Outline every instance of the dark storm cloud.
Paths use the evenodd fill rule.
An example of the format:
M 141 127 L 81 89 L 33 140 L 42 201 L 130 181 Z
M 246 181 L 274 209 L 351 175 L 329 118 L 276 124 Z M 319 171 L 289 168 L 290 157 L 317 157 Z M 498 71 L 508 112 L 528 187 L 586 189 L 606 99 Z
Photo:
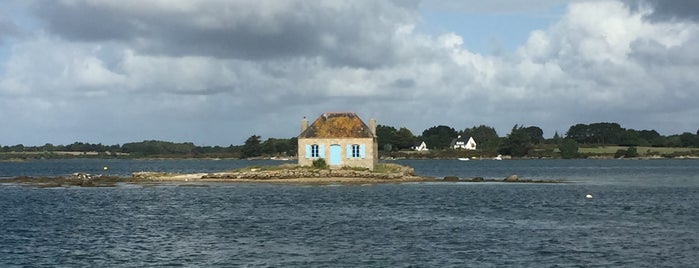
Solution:
M 657 0 L 631 1 L 627 0 L 626 2 L 631 8 L 637 9 L 645 5 L 650 5 L 654 12 L 646 17 L 654 21 L 681 20 L 686 20 L 699 21 L 699 1 L 695 0 Z
M 42 18 L 51 32 L 68 40 L 93 42 L 106 41 L 125 42 L 142 53 L 171 56 L 206 56 L 252 60 L 280 59 L 294 57 L 320 57 L 330 65 L 372 68 L 393 63 L 395 59 L 393 38 L 397 23 L 411 23 L 414 17 L 416 3 L 403 1 L 398 3 L 366 1 L 338 2 L 292 1 L 252 3 L 206 1 L 187 4 L 185 9 L 168 9 L 156 4 L 143 4 L 123 5 L 85 2 L 79 1 L 68 4 L 58 1 L 42 2 L 36 9 L 38 16 Z

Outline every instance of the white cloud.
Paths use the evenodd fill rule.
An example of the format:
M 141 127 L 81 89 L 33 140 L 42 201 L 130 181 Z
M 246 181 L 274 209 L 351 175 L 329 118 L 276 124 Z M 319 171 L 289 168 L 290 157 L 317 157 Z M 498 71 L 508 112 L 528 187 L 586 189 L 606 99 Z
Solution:
M 648 21 L 653 9 L 631 8 L 617 1 L 573 2 L 555 25 L 531 32 L 527 41 L 512 55 L 491 56 L 475 53 L 464 48 L 464 37 L 451 33 L 432 35 L 414 31 L 418 22 L 417 3 L 384 1 L 250 1 L 151 1 L 147 2 L 74 0 L 56 2 L 40 7 L 36 18 L 48 25 L 14 42 L 0 78 L 0 118 L 13 132 L 0 135 L 0 144 L 88 141 L 118 143 L 147 139 L 163 139 L 210 144 L 238 144 L 253 133 L 268 137 L 287 137 L 296 135 L 299 117 L 312 117 L 326 110 L 353 110 L 365 117 L 375 116 L 381 124 L 408 127 L 418 134 L 430 126 L 445 124 L 460 129 L 481 124 L 495 126 L 503 136 L 515 124 L 538 125 L 550 136 L 555 129 L 562 133 L 574 123 L 614 121 L 633 128 L 654 128 L 669 135 L 696 128 L 697 77 L 699 28 L 693 21 Z M 71 16 L 89 9 L 97 12 L 85 17 L 92 25 Z M 40 133 L 27 139 L 29 133 Z

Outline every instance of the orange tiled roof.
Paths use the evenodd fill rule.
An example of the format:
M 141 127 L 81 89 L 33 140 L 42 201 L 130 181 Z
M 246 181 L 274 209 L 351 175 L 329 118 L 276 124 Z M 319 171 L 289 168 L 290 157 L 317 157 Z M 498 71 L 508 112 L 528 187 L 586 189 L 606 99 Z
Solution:
M 355 113 L 347 112 L 341 113 L 324 113 L 317 118 L 308 128 L 299 135 L 299 138 L 373 138 L 374 136 L 370 129 Z

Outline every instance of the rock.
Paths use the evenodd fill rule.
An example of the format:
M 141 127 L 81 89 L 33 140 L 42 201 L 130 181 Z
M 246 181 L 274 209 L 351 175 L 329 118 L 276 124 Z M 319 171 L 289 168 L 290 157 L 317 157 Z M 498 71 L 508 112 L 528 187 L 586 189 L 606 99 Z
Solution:
M 475 177 L 470 180 L 473 182 L 482 182 L 486 180 L 482 177 Z
M 445 181 L 459 181 L 459 178 L 455 176 L 446 176 L 442 179 Z
M 519 180 L 518 176 L 516 175 L 511 175 L 507 177 L 503 180 L 506 182 L 515 182 Z

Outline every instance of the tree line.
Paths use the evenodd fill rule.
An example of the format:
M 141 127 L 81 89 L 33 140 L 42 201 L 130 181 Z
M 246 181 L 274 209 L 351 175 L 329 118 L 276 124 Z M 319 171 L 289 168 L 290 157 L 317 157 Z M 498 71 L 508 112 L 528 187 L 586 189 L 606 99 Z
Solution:
M 517 156 L 535 156 L 537 149 L 559 149 L 563 157 L 573 157 L 580 146 L 591 147 L 613 145 L 635 147 L 639 146 L 656 147 L 674 147 L 699 148 L 699 129 L 696 134 L 687 132 L 677 135 L 663 136 L 654 130 L 638 130 L 622 128 L 618 123 L 601 122 L 589 124 L 577 124 L 570 127 L 563 137 L 557 131 L 552 138 L 544 138 L 542 128 L 535 126 L 529 126 L 515 125 L 507 135 L 500 137 L 493 127 L 482 125 L 464 129 L 458 131 L 452 127 L 444 125 L 434 126 L 424 130 L 420 135 L 415 135 L 405 127 L 397 128 L 391 126 L 381 125 L 377 126 L 377 131 L 379 150 L 385 152 L 392 152 L 409 149 L 424 141 L 430 150 L 448 150 L 455 138 L 459 136 L 474 138 L 478 145 L 478 151 L 485 154 L 499 154 Z
M 408 150 L 424 141 L 430 150 L 449 151 L 453 140 L 459 136 L 474 138 L 478 145 L 477 152 L 483 155 L 503 154 L 517 157 L 528 156 L 535 157 L 543 151 L 550 153 L 558 148 L 561 157 L 570 158 L 580 156 L 576 153 L 580 147 L 610 146 L 615 145 L 633 147 L 625 152 L 617 152 L 632 157 L 636 146 L 699 148 L 699 130 L 695 133 L 686 132 L 681 134 L 664 136 L 653 130 L 638 130 L 622 128 L 618 123 L 601 122 L 589 124 L 578 124 L 571 126 L 562 137 L 557 131 L 552 138 L 544 138 L 542 129 L 536 126 L 515 125 L 507 135 L 500 137 L 493 127 L 483 125 L 457 130 L 452 127 L 444 125 L 432 126 L 416 136 L 408 128 L 383 125 L 378 125 L 376 129 L 379 152 L 388 153 Z M 198 146 L 190 142 L 179 143 L 153 140 L 113 145 L 96 144 L 77 142 L 67 145 L 55 145 L 48 143 L 41 146 L 25 146 L 21 144 L 10 146 L 0 146 L 0 153 L 41 153 L 41 157 L 59 157 L 53 152 L 98 152 L 100 156 L 125 157 L 199 157 L 244 158 L 267 156 L 295 156 L 297 152 L 297 138 L 269 138 L 263 141 L 259 135 L 251 135 L 243 145 L 217 146 Z
M 128 157 L 132 158 L 145 157 L 166 157 L 221 158 L 245 158 L 264 155 L 295 156 L 297 145 L 296 138 L 285 139 L 271 138 L 261 141 L 259 136 L 253 135 L 244 145 L 216 146 L 198 146 L 190 142 L 181 143 L 152 140 L 112 145 L 108 145 L 77 142 L 67 145 L 54 145 L 49 143 L 39 146 L 25 146 L 21 144 L 10 146 L 0 146 L 0 152 L 7 154 L 21 154 L 43 158 L 56 158 L 67 157 L 60 152 L 73 152 L 77 153 L 96 152 L 99 157 Z

